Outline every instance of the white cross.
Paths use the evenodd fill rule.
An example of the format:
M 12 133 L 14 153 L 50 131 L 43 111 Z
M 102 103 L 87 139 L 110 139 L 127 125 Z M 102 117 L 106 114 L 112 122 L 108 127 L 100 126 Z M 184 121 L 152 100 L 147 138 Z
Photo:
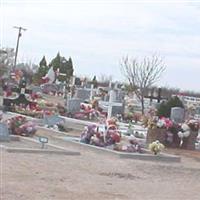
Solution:
M 112 117 L 112 112 L 113 106 L 122 106 L 123 104 L 118 102 L 114 102 L 115 98 L 114 100 L 115 93 L 112 89 L 110 92 L 109 102 L 102 102 L 103 106 L 108 107 L 108 113 L 107 117 L 108 119 Z

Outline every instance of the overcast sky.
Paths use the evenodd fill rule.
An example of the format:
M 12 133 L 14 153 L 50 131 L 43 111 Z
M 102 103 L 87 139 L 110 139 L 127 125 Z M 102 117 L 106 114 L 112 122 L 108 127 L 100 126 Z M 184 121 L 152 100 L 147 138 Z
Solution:
M 88 75 L 90 76 L 103 74 L 112 75 L 115 80 L 123 80 L 119 64 L 122 57 L 127 55 L 140 58 L 156 53 L 162 57 L 166 65 L 166 70 L 159 82 L 160 86 L 169 86 L 200 91 L 200 2 L 190 1 L 163 1 L 106 0 L 87 0 L 83 2 L 76 0 L 47 0 L 24 1 L 22 0 L 0 0 L 1 39 L 0 43 L 1 47 L 16 47 L 17 31 L 13 26 L 21 26 L 29 29 L 20 37 L 20 42 L 18 62 L 24 62 L 31 61 L 38 64 L 44 54 L 49 62 L 60 51 L 61 55 L 67 58 L 71 55 L 74 65 L 76 75 Z

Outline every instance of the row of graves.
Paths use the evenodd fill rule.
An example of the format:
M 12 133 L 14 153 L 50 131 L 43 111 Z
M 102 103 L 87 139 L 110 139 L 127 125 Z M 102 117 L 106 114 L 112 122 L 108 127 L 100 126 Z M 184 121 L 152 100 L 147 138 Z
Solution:
M 103 109 L 99 110 L 101 115 L 103 110 L 107 111 L 107 121 L 101 121 L 100 125 L 90 125 L 86 127 L 81 135 L 81 142 L 101 147 L 110 148 L 121 151 L 132 152 L 142 152 L 142 149 L 148 146 L 152 149 L 152 151 L 158 152 L 165 146 L 171 148 L 180 148 L 192 150 L 195 150 L 199 144 L 198 142 L 199 122 L 196 120 L 189 120 L 185 119 L 185 111 L 181 108 L 172 108 L 171 113 L 171 118 L 169 119 L 162 117 L 160 118 L 155 115 L 144 116 L 136 120 L 139 121 L 140 125 L 127 126 L 127 124 L 117 122 L 117 118 L 111 118 L 114 116 L 124 115 L 125 104 L 121 94 L 116 88 L 111 88 L 107 94 L 98 98 L 98 89 L 90 88 L 79 88 L 74 98 L 68 99 L 67 105 L 70 112 L 74 113 L 73 117 L 80 119 L 86 110 L 86 113 L 93 112 L 94 104 L 87 108 L 89 100 L 98 100 L 98 108 Z M 157 104 L 163 99 L 159 90 L 158 96 L 149 95 L 145 98 L 150 99 L 150 105 L 154 99 L 157 100 Z M 84 112 L 79 112 L 80 105 Z
M 98 119 L 98 117 L 106 118 L 105 117 L 109 118 L 113 116 L 122 115 L 123 115 L 124 111 L 124 98 L 125 94 L 119 89 L 115 86 L 114 88 L 109 86 L 109 87 L 104 88 L 100 87 L 95 89 L 93 84 L 91 84 L 90 87 L 80 87 L 76 88 L 74 96 L 72 97 L 67 98 L 66 104 L 66 108 L 68 113 L 68 116 L 70 116 L 74 118 L 82 119 L 86 118 L 87 119 Z
M 10 87 L 6 86 L 4 87 L 3 106 L 4 111 L 8 111 L 13 112 L 38 118 L 43 118 L 45 114 L 46 115 L 58 114 L 63 115 L 65 114 L 65 108 L 59 103 L 53 103 L 48 101 L 48 95 L 45 100 L 44 94 L 41 89 L 40 87 L 32 87 L 31 89 L 27 89 L 25 79 L 22 79 L 18 85 L 13 85 Z
M 4 92 L 3 105 L 5 111 L 10 111 L 35 117 L 42 118 L 44 114 L 53 114 L 57 112 L 58 114 L 75 118 L 84 119 L 96 119 L 100 116 L 101 117 L 109 117 L 119 115 L 123 115 L 124 111 L 124 93 L 115 85 L 111 87 L 111 83 L 109 86 L 105 87 L 94 88 L 94 84 L 86 85 L 81 85 L 80 79 L 75 79 L 74 85 L 70 87 L 74 89 L 68 93 L 67 99 L 65 103 L 65 107 L 60 104 L 53 104 L 43 99 L 44 94 L 53 94 L 56 96 L 63 96 L 64 91 L 65 89 L 63 84 L 47 83 L 40 86 L 41 87 L 35 86 L 29 87 L 29 89 L 26 88 L 26 84 L 25 80 L 21 80 L 21 82 L 17 85 L 10 87 L 4 86 Z
M 199 131 L 199 122 L 195 120 L 185 120 L 183 115 L 184 111 L 180 108 L 172 108 L 171 117 L 170 119 L 163 117 L 159 118 L 155 116 L 147 116 L 142 118 L 140 123 L 136 125 L 129 124 L 128 128 L 125 123 L 119 123 L 116 118 L 112 118 L 103 123 L 96 125 L 91 125 L 87 126 L 81 134 L 80 141 L 83 143 L 117 151 L 129 153 L 147 153 L 147 148 L 156 155 L 162 151 L 164 147 L 169 148 L 177 148 L 189 150 L 195 150 L 200 149 L 200 136 L 198 135 Z
M 67 96 L 66 104 L 67 116 L 69 116 L 81 120 L 85 120 L 95 122 L 92 124 L 90 123 L 80 134 L 80 142 L 90 145 L 104 148 L 108 148 L 117 151 L 132 153 L 145 153 L 148 146 L 155 155 L 162 150 L 164 146 L 168 147 L 189 149 L 190 150 L 194 150 L 196 146 L 199 128 L 199 122 L 195 120 L 185 120 L 184 111 L 180 108 L 172 108 L 170 119 L 160 118 L 154 115 L 149 115 L 138 119 L 138 124 L 128 124 L 120 122 L 118 115 L 119 116 L 124 114 L 125 106 L 124 97 L 124 93 L 115 86 L 106 88 L 96 88 L 92 85 L 89 87 L 76 87 L 74 95 Z M 3 103 L 6 109 L 11 111 L 18 112 L 28 106 L 30 107 L 30 112 L 26 114 L 31 116 L 38 104 L 36 101 L 27 99 L 26 94 L 30 95 L 31 91 L 26 89 L 26 84 L 23 80 L 17 89 L 19 94 L 16 98 L 5 97 Z M 6 122 L 7 125 L 12 134 L 25 135 L 31 136 L 35 130 L 34 124 L 25 118 L 17 116 L 18 117 Z M 49 113 L 46 103 L 41 111 L 44 124 L 48 124 L 48 126 L 60 126 L 61 123 L 66 123 L 66 118 L 56 117 L 54 112 Z
M 148 145 L 155 154 L 162 150 L 163 147 L 181 148 L 183 149 L 194 150 L 200 146 L 197 147 L 198 139 L 199 123 L 194 120 L 183 121 L 183 119 L 180 119 L 180 113 L 182 113 L 179 107 L 172 109 L 172 114 L 171 119 L 163 118 L 158 119 L 154 116 L 150 118 L 143 118 L 140 124 L 132 124 L 130 123 L 127 127 L 127 124 L 121 123 L 115 118 L 111 118 L 100 122 L 87 125 L 84 129 L 80 135 L 80 142 L 87 144 L 119 151 L 132 153 L 136 152 L 138 153 L 142 153 L 146 152 Z M 33 119 L 31 120 L 23 116 L 15 116 L 5 121 L 0 123 L 0 139 L 5 141 L 9 139 L 9 134 L 19 135 L 26 136 L 33 136 L 37 129 Z M 52 116 L 50 117 L 46 116 L 44 119 L 44 124 L 48 125 L 48 127 L 55 126 L 64 125 L 64 128 L 66 122 L 64 118 Z

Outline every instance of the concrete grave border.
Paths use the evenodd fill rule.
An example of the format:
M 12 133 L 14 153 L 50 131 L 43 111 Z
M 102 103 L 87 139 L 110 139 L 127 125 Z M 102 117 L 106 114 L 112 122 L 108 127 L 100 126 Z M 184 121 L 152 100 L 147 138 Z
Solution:
M 36 149 L 30 148 L 15 148 L 7 147 L 4 145 L 2 145 L 2 148 L 6 150 L 7 152 L 12 153 L 32 153 L 41 154 L 39 153 L 48 154 L 65 155 L 77 156 L 82 154 L 80 152 L 70 151 L 65 148 L 56 145 L 50 144 L 46 144 L 46 146 L 49 146 L 57 149 L 59 150 L 52 150 L 44 149 L 34 148 Z M 39 144 L 40 142 L 35 140 L 31 138 L 27 138 L 19 136 L 15 136 L 15 138 L 20 138 L 15 141 L 26 140 L 30 142 L 34 142 Z
M 14 148 L 4 147 L 7 152 L 12 153 L 27 153 L 42 154 L 40 153 L 45 154 L 49 154 L 64 155 L 72 155 L 70 156 L 80 155 L 80 153 L 78 152 L 63 151 L 57 150 L 58 151 L 54 150 L 41 149 L 37 149 L 21 148 Z
M 85 149 L 89 149 L 95 152 L 96 153 L 100 153 L 113 155 L 123 159 L 134 159 L 148 161 L 153 161 L 170 162 L 181 162 L 181 157 L 179 156 L 162 153 L 157 155 L 153 155 L 150 151 L 145 149 L 146 150 L 144 151 L 148 153 L 132 153 L 121 152 L 113 150 L 86 144 L 80 142 L 69 140 L 67 140 L 63 137 L 59 137 L 59 138 L 64 140 L 64 141 L 74 145 L 77 146 L 81 147 Z
M 158 155 L 154 155 L 150 153 L 151 152 L 145 149 L 145 151 L 149 152 L 149 154 L 145 153 L 144 154 L 136 153 L 130 153 L 120 152 L 112 150 L 99 147 L 82 143 L 71 140 L 69 140 L 63 139 L 66 137 L 58 137 L 61 139 L 65 141 L 80 147 L 87 148 L 99 153 L 106 153 L 111 154 L 117 156 L 121 158 L 127 159 L 134 159 L 150 161 L 154 161 L 171 162 L 181 162 L 181 157 L 179 156 L 162 153 Z M 78 123 L 80 125 L 87 125 L 96 124 L 96 123 L 71 118 L 60 116 L 64 119 L 72 124 L 74 123 Z M 25 115 L 22 115 L 30 119 L 36 119 L 37 121 L 37 118 L 33 118 Z M 22 114 L 20 114 L 9 112 L 9 114 L 14 115 L 20 115 Z M 50 129 L 50 130 L 58 132 L 63 133 L 63 132 Z M 49 129 L 49 128 L 40 127 L 40 128 Z M 31 138 L 27 138 L 25 139 L 29 139 Z M 37 142 L 36 140 L 35 142 Z M 49 143 L 48 145 L 50 145 Z

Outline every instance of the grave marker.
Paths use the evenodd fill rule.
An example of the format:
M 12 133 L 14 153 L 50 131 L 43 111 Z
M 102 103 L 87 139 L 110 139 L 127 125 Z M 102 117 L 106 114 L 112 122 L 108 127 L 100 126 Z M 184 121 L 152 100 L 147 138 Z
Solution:
M 11 106 L 14 105 L 19 105 L 21 104 L 26 106 L 32 103 L 33 103 L 26 99 L 25 93 L 26 94 L 32 94 L 32 90 L 26 89 L 26 83 L 25 79 L 22 79 L 20 83 L 18 88 L 13 88 L 12 90 L 13 92 L 17 92 L 19 95 L 18 97 L 13 99 L 14 98 L 4 98 L 3 100 L 3 104 L 6 108 L 6 110 L 11 110 Z
M 71 98 L 73 99 L 68 99 L 67 102 L 67 106 L 66 104 L 67 108 L 67 112 L 69 113 L 70 111 L 72 113 L 81 111 L 80 110 L 80 105 L 82 102 L 82 100 L 77 98 Z
M 114 115 L 118 114 L 122 114 L 123 112 L 123 104 L 119 102 L 114 102 L 116 98 L 116 94 L 112 89 L 110 92 L 110 96 L 108 104 L 108 114 L 107 118 L 110 118 Z
M 6 124 L 0 122 L 0 141 L 9 141 L 10 140 L 8 126 L 7 128 Z
M 44 118 L 43 123 L 49 126 L 53 126 L 58 124 L 65 121 L 64 120 L 64 119 L 56 115 L 53 115 L 49 116 L 45 115 Z
M 177 123 L 181 123 L 184 122 L 185 114 L 185 110 L 183 108 L 179 107 L 175 107 L 171 108 L 171 115 L 170 116 L 171 120 Z
M 83 88 L 85 89 L 81 88 L 78 88 L 76 91 L 75 98 L 81 99 L 83 101 L 87 99 L 90 99 L 91 93 L 90 89 Z
M 48 138 L 46 137 L 41 136 L 39 137 L 39 141 L 42 145 L 41 148 L 44 149 L 44 145 L 48 143 Z

